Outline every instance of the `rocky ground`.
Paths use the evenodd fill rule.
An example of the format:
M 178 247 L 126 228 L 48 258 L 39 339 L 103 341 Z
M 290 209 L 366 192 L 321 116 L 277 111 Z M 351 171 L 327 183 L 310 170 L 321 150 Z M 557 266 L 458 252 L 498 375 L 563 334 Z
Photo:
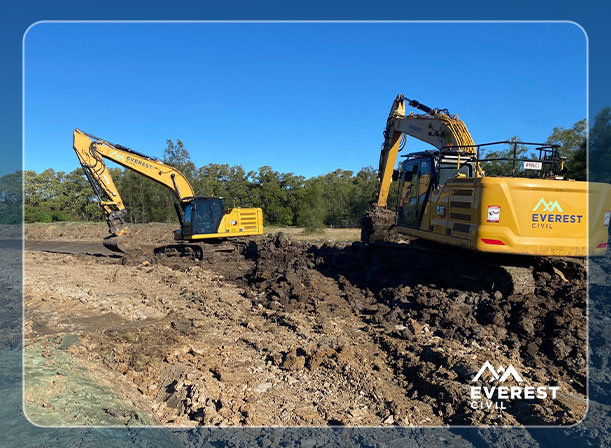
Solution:
M 293 426 L 347 425 L 355 426 L 505 425 L 571 425 L 586 415 L 587 318 L 585 264 L 572 259 L 513 259 L 509 270 L 495 266 L 496 259 L 469 260 L 466 254 L 392 244 L 363 245 L 357 242 L 300 241 L 282 234 L 264 236 L 248 254 L 203 262 L 180 258 L 150 257 L 130 264 L 118 257 L 82 255 L 79 244 L 97 244 L 101 226 L 75 231 L 65 226 L 26 228 L 26 239 L 66 242 L 62 253 L 25 250 L 25 404 L 28 417 L 42 424 L 216 425 Z M 494 365 L 513 366 L 530 386 L 559 385 L 556 400 L 506 400 L 504 411 L 471 409 L 468 396 L 472 378 L 487 359 Z M 166 243 L 166 228 L 141 229 L 151 243 Z M 531 288 L 517 288 L 512 280 L 516 274 L 530 276 Z M 602 277 L 600 287 L 606 288 L 606 277 Z M 606 401 L 607 391 L 597 391 Z

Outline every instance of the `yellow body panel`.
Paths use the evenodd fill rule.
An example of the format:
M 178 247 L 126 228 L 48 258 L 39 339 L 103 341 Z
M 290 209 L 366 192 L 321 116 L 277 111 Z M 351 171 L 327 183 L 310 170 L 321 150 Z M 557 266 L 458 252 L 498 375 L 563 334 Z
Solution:
M 225 213 L 219 225 L 218 232 L 214 233 L 192 235 L 188 240 L 201 240 L 219 238 L 224 238 L 238 236 L 245 236 L 262 235 L 264 232 L 262 208 L 233 208 Z
M 487 178 L 455 178 L 439 189 L 432 192 L 423 214 L 419 229 L 397 226 L 399 232 L 414 236 L 484 252 L 493 252 L 519 254 L 569 256 L 601 255 L 605 253 L 609 227 L 604 225 L 605 212 L 611 211 L 611 186 L 607 184 L 545 179 L 491 177 Z

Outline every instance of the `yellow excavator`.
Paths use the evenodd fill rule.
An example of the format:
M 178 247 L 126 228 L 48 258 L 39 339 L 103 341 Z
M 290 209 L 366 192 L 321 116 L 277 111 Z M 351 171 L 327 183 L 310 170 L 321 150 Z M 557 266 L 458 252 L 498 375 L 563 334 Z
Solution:
M 611 185 L 602 183 L 591 183 L 565 179 L 566 170 L 557 145 L 522 142 L 499 142 L 475 144 L 464 123 L 445 109 L 433 109 L 399 94 L 394 101 L 387 120 L 379 165 L 379 187 L 370 216 L 389 216 L 386 209 L 392 179 L 399 181 L 397 210 L 392 215 L 394 229 L 401 234 L 476 251 L 543 256 L 571 256 L 602 255 L 606 252 L 611 211 Z M 406 135 L 430 144 L 434 149 L 405 155 L 397 171 L 395 165 L 399 152 L 404 148 Z M 486 163 L 503 162 L 511 168 L 511 175 L 504 177 L 486 177 L 482 166 Z M 486 159 L 482 152 L 494 145 L 509 145 L 513 153 L 511 157 Z M 374 223 L 372 219 L 363 225 L 363 239 L 366 243 L 373 234 L 389 222 Z M 532 149 L 530 158 L 519 156 L 518 145 Z M 407 105 L 425 113 L 406 112 Z
M 178 255 L 187 255 L 202 259 L 207 252 L 226 251 L 246 248 L 247 244 L 244 237 L 260 235 L 264 233 L 262 210 L 258 208 L 239 208 L 225 209 L 222 197 L 196 197 L 192 188 L 185 176 L 178 170 L 159 160 L 120 145 L 111 143 L 75 128 L 73 135 L 73 147 L 84 171 L 106 215 L 110 236 L 104 239 L 104 245 L 112 250 L 124 253 L 136 247 L 130 236 L 130 231 L 124 219 L 127 212 L 118 190 L 104 161 L 107 159 L 161 184 L 172 192 L 175 208 L 181 228 L 174 231 L 174 238 L 178 244 L 164 247 L 165 250 Z

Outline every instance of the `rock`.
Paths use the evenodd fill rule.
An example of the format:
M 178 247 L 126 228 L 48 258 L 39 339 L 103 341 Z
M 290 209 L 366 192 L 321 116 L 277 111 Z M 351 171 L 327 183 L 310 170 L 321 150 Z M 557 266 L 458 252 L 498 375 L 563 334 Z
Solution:
M 279 232 L 276 237 L 275 240 L 275 246 L 279 248 L 286 248 L 290 243 L 290 242 L 284 234 L 283 232 Z
M 532 356 L 536 356 L 537 355 L 539 351 L 539 347 L 536 343 L 532 342 L 528 343 L 526 348 L 527 352 L 528 353 Z
M 417 335 L 421 333 L 422 329 L 422 325 L 413 319 L 409 319 L 408 322 L 407 328 L 411 331 L 413 335 Z
M 554 327 L 559 328 L 563 327 L 565 324 L 565 320 L 562 316 L 558 315 L 554 315 L 552 318 L 552 325 L 553 323 Z
M 395 420 L 393 415 L 391 414 L 383 420 L 383 424 L 387 424 L 390 425 L 394 424 Z
M 533 336 L 535 332 L 535 328 L 532 319 L 531 319 L 527 317 L 523 317 L 518 321 L 518 326 L 522 331 L 524 333 L 528 336 L 531 337 Z
M 558 269 L 559 268 L 553 267 L 553 269 L 554 273 L 558 275 L 561 279 L 564 283 L 569 282 L 568 281 L 563 272 Z
M 320 418 L 320 414 L 314 406 L 310 404 L 303 404 L 296 407 L 294 411 L 295 415 L 299 417 L 304 420 L 308 424 L 312 424 L 316 422 Z
M 297 354 L 297 349 L 293 349 L 287 353 L 280 367 L 287 370 L 302 370 L 305 366 L 305 356 L 301 356 Z
M 253 390 L 258 393 L 264 393 L 268 391 L 272 386 L 272 383 L 268 382 L 263 382 L 265 383 L 261 383 L 254 388 Z
M 558 338 L 557 338 L 553 340 L 553 352 L 556 357 L 561 360 L 565 359 L 571 352 L 572 351 L 571 347 L 567 346 L 563 340 Z

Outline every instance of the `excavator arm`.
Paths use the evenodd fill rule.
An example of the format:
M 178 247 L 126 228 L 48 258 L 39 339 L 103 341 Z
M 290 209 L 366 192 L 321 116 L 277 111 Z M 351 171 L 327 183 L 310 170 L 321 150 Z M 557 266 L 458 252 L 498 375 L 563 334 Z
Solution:
M 157 159 L 152 158 L 120 145 L 113 144 L 75 128 L 73 135 L 73 147 L 84 171 L 106 214 L 110 233 L 119 236 L 126 232 L 127 228 L 123 219 L 126 213 L 125 206 L 118 191 L 104 159 L 110 160 L 124 167 L 134 171 L 165 186 L 173 193 L 177 213 L 182 226 L 183 218 L 180 203 L 186 199 L 194 196 L 194 191 L 186 178 L 181 172 Z
M 403 142 L 403 134 L 408 135 L 430 144 L 438 149 L 452 147 L 459 147 L 462 151 L 475 153 L 475 149 L 471 146 L 475 144 L 466 126 L 457 116 L 453 116 L 445 109 L 432 109 L 414 100 L 410 100 L 399 94 L 394 101 L 388 117 L 380 156 L 379 169 L 379 179 L 380 183 L 376 201 L 378 207 L 386 207 L 391 182 L 398 153 L 401 149 Z M 406 115 L 405 108 L 406 104 L 425 113 L 419 114 L 410 113 Z M 478 167 L 478 174 L 482 174 Z

